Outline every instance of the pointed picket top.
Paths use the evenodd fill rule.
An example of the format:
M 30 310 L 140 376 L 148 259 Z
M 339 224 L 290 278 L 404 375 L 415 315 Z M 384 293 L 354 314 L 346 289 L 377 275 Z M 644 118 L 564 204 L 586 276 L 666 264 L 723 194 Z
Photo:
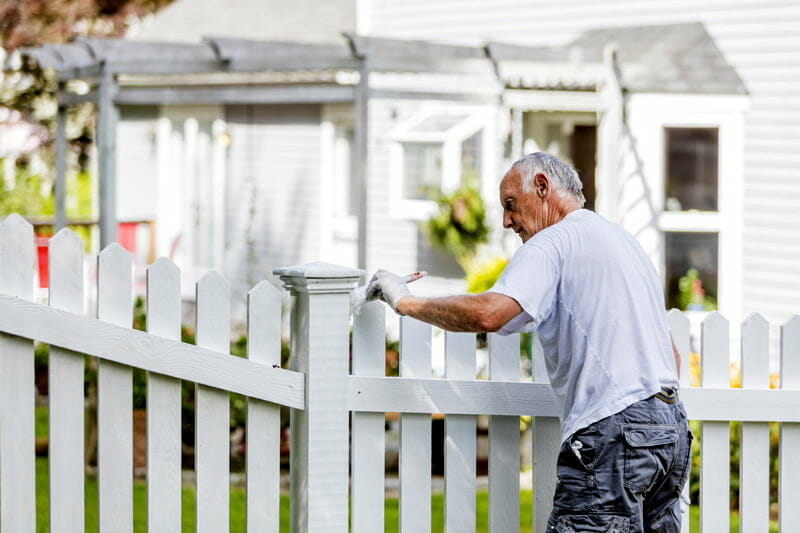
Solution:
M 123 326 L 130 327 L 132 320 L 132 259 L 129 252 L 117 243 L 111 243 L 98 254 L 97 281 L 98 286 L 97 307 L 97 316 L 101 320 Z
M 174 339 L 180 339 L 181 308 L 180 283 L 180 269 L 171 261 L 164 257 L 159 257 L 156 261 L 147 267 L 146 274 L 146 297 L 147 331 L 162 337 Z
M 83 312 L 83 282 L 84 266 L 83 241 L 76 233 L 64 227 L 49 240 L 48 265 L 49 306 L 75 313 Z
M 680 355 L 680 370 L 679 375 L 681 386 L 690 386 L 691 376 L 691 366 L 690 321 L 684 313 L 677 309 L 673 309 L 668 312 L 667 318 L 672 339 Z
M 795 389 L 800 388 L 800 315 L 795 315 L 781 326 L 781 369 L 780 373 L 781 379 L 781 387 Z
M 769 389 L 769 323 L 760 313 L 751 313 L 742 324 L 741 353 L 742 358 L 741 367 L 741 386 L 744 388 Z
M 266 364 L 280 365 L 281 361 L 280 347 L 281 343 L 281 312 L 282 296 L 280 291 L 271 283 L 265 280 L 261 282 L 248 292 L 247 299 L 247 358 Z
M 701 326 L 701 379 L 703 387 L 721 387 L 726 388 L 730 386 L 729 373 L 730 356 L 729 351 L 730 347 L 729 340 L 729 321 L 717 311 L 712 311 L 704 319 Z
M 202 346 L 223 353 L 229 353 L 230 304 L 229 299 L 229 283 L 218 271 L 210 270 L 196 284 L 196 299 L 197 305 L 196 328 L 196 342 L 198 346 Z
M 0 293 L 28 299 L 32 297 L 34 254 L 34 241 L 33 228 L 24 218 L 17 214 L 10 214 L 0 224 Z

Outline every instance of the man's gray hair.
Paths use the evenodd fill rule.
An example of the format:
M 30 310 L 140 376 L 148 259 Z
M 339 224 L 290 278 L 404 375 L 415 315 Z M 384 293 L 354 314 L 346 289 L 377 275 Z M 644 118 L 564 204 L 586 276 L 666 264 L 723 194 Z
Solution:
M 569 164 L 550 154 L 543 152 L 536 152 L 523 156 L 512 165 L 510 170 L 516 170 L 520 175 L 523 193 L 532 192 L 534 186 L 533 181 L 535 176 L 540 173 L 548 177 L 553 184 L 555 190 L 561 194 L 569 194 L 573 196 L 582 208 L 585 202 L 585 198 L 582 191 L 583 185 L 576 171 Z

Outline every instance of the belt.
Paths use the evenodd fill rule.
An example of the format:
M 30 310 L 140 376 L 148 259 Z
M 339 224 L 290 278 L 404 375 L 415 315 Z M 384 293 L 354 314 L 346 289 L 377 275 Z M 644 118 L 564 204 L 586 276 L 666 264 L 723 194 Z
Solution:
M 678 393 L 676 389 L 669 387 L 661 387 L 661 391 L 652 396 L 666 403 L 671 404 L 678 402 Z

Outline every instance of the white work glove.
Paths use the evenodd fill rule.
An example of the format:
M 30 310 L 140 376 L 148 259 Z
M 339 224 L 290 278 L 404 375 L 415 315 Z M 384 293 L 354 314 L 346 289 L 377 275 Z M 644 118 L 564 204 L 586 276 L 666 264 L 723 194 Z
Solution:
M 408 279 L 392 273 L 386 270 L 380 269 L 372 277 L 368 285 L 366 293 L 366 300 L 380 299 L 389 305 L 396 313 L 400 314 L 397 309 L 397 305 L 400 299 L 407 296 L 412 296 L 407 286 Z

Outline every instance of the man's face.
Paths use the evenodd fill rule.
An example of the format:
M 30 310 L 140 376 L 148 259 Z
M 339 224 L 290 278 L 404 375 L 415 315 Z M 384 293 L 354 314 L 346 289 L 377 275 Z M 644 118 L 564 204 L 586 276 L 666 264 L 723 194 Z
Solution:
M 520 237 L 523 243 L 546 226 L 544 219 L 543 198 L 534 191 L 525 194 L 522 189 L 522 180 L 518 172 L 512 168 L 504 177 L 500 185 L 500 199 L 503 210 L 503 227 L 513 229 Z

